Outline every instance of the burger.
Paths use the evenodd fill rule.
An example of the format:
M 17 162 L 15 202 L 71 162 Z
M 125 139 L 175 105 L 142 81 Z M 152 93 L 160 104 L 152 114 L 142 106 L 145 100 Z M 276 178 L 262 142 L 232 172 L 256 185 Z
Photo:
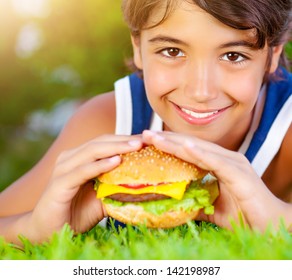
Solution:
M 151 145 L 143 147 L 141 150 L 121 155 L 122 160 L 120 165 L 108 172 L 102 174 L 96 179 L 95 188 L 97 194 L 97 198 L 101 200 L 109 216 L 125 224 L 136 225 L 142 224 L 152 228 L 168 228 L 178 226 L 196 218 L 200 210 L 203 208 L 206 214 L 214 214 L 214 208 L 213 204 L 219 193 L 217 180 L 206 171 L 201 169 L 195 165 L 184 161 L 170 154 L 161 151 Z

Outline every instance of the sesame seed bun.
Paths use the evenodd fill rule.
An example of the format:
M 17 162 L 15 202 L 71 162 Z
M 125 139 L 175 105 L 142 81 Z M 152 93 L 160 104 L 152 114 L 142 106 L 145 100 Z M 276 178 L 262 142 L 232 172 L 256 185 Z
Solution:
M 143 207 L 128 203 L 124 206 L 120 206 L 118 207 L 111 204 L 105 204 L 104 206 L 107 212 L 108 216 L 112 217 L 117 220 L 123 223 L 133 225 L 144 225 L 150 228 L 169 228 L 178 226 L 186 223 L 189 221 L 194 220 L 197 216 L 200 210 L 195 210 L 190 212 L 182 211 L 184 210 L 172 211 L 167 211 L 160 215 L 156 215 L 145 211 Z
M 207 171 L 203 170 L 192 164 L 184 161 L 170 154 L 161 151 L 152 146 L 146 146 L 140 150 L 122 155 L 122 162 L 118 167 L 111 171 L 103 174 L 98 177 L 101 182 L 109 184 L 157 184 L 163 182 L 175 182 L 196 180 L 203 177 L 207 174 Z

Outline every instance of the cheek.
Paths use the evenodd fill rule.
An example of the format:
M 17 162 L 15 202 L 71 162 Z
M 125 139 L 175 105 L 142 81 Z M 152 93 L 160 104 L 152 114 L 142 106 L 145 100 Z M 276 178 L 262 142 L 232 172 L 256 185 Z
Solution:
M 151 67 L 145 68 L 143 70 L 144 80 L 147 93 L 148 93 L 150 99 L 154 97 L 160 97 L 174 90 L 179 87 L 180 82 L 179 84 L 180 79 L 178 77 L 178 73 L 179 72 L 174 69 L 161 69 L 162 67 L 153 66 L 153 67 L 149 66 Z
M 234 100 L 239 104 L 249 107 L 253 107 L 257 99 L 262 83 L 262 76 L 254 74 L 248 73 L 242 73 L 240 74 L 242 75 L 238 76 L 227 77 L 224 82 L 225 86 L 223 84 L 224 90 L 225 94 L 226 93 Z
M 265 74 L 265 68 L 266 62 L 265 57 L 259 56 L 258 60 L 251 64 L 244 70 L 240 71 L 240 75 L 233 74 L 234 81 L 233 84 L 233 92 L 237 92 L 236 96 L 238 101 L 247 105 L 254 105 L 256 102 L 259 93 L 263 83 L 263 79 Z

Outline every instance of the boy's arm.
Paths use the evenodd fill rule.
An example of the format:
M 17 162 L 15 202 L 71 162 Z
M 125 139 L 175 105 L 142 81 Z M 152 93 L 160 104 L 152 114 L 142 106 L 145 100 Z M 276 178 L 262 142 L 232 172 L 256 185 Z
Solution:
M 7 242 L 11 242 L 17 245 L 22 245 L 21 241 L 19 237 L 24 236 L 31 239 L 32 237 L 37 236 L 34 232 L 35 230 L 34 228 L 30 226 L 31 212 L 26 212 L 28 213 L 22 213 L 20 214 L 7 217 L 1 217 L 0 220 L 0 236 L 3 236 Z

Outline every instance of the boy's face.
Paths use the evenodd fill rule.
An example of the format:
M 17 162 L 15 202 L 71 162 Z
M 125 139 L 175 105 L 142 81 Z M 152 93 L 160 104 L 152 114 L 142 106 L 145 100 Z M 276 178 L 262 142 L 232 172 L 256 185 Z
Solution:
M 152 107 L 162 119 L 167 130 L 191 134 L 219 144 L 228 148 L 236 149 L 245 135 L 250 123 L 253 111 L 266 71 L 268 48 L 257 50 L 250 47 L 256 40 L 254 30 L 239 31 L 223 24 L 196 6 L 183 1 L 181 6 L 172 13 L 166 21 L 154 28 L 142 31 L 139 38 L 133 39 L 134 53 L 134 59 L 137 66 L 142 69 L 148 98 Z M 276 69 L 279 56 L 281 52 L 280 48 L 275 48 L 272 60 L 271 72 Z M 155 14 L 150 20 L 156 22 Z M 157 21 L 162 15 L 157 15 Z

